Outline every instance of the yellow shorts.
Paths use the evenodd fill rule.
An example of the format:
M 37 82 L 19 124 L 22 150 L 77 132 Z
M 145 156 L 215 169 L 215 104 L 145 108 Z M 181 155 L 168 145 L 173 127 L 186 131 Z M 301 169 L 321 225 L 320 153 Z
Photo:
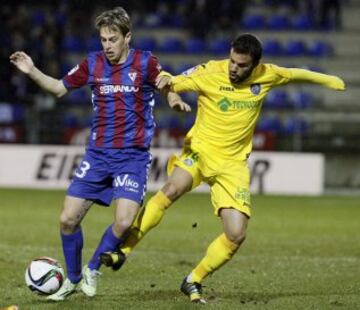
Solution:
M 178 158 L 175 154 L 169 159 L 168 166 L 168 174 L 170 174 L 176 165 L 185 170 L 191 174 L 193 178 L 192 190 L 203 182 L 207 183 L 211 189 L 211 195 L 212 203 L 215 209 L 215 214 L 219 217 L 219 211 L 223 208 L 234 208 L 245 214 L 249 217 L 251 216 L 250 207 L 251 203 L 250 198 L 250 175 L 247 161 L 233 160 L 227 160 L 216 158 L 213 151 L 208 151 L 194 152 L 188 148 L 184 148 L 182 153 Z

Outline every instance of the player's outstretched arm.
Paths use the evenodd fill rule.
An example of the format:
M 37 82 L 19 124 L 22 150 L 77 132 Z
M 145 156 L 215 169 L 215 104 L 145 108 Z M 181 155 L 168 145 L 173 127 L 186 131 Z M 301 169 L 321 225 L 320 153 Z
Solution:
M 191 112 L 191 108 L 189 104 L 185 103 L 180 96 L 176 93 L 170 90 L 171 80 L 171 75 L 170 75 L 166 73 L 166 75 L 162 74 L 159 75 L 156 80 L 156 85 L 159 90 L 160 90 L 162 96 L 168 101 L 169 105 L 171 108 L 181 112 Z
M 43 89 L 58 97 L 61 97 L 67 93 L 67 90 L 64 85 L 62 81 L 51 77 L 45 74 L 38 69 L 34 64 L 30 56 L 28 56 L 25 52 L 21 51 L 17 51 L 10 56 L 10 62 L 15 65 L 18 69 L 27 75 L 37 84 Z
M 329 75 L 311 71 L 309 70 L 294 68 L 290 69 L 289 68 L 291 75 L 291 80 L 294 81 L 302 81 L 314 83 L 322 85 L 331 89 L 338 90 L 342 91 L 346 89 L 345 83 L 342 79 L 338 77 L 333 75 Z

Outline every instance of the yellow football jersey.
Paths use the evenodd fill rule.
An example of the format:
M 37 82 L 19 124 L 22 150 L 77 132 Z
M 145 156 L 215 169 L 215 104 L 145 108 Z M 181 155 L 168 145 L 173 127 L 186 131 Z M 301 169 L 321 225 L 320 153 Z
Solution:
M 185 143 L 191 143 L 191 148 L 195 151 L 215 152 L 212 154 L 223 158 L 246 159 L 252 148 L 252 139 L 258 117 L 265 97 L 273 87 L 285 84 L 292 80 L 305 80 L 312 82 L 319 83 L 332 88 L 339 87 L 338 83 L 344 83 L 339 78 L 301 69 L 289 69 L 270 64 L 259 64 L 246 81 L 238 84 L 232 84 L 229 79 L 229 60 L 211 61 L 193 68 L 180 75 L 173 77 L 171 89 L 178 93 L 192 91 L 198 92 L 198 109 L 195 124 L 186 136 Z M 330 83 L 336 84 L 334 87 Z

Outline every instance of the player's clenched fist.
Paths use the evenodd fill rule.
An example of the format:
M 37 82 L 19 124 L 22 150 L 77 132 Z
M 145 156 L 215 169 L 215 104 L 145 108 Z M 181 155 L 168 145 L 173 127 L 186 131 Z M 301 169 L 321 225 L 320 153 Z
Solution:
M 30 56 L 28 56 L 25 52 L 21 51 L 17 51 L 10 56 L 10 62 L 13 64 L 20 70 L 26 74 L 27 74 L 33 69 L 34 65 L 34 64 Z

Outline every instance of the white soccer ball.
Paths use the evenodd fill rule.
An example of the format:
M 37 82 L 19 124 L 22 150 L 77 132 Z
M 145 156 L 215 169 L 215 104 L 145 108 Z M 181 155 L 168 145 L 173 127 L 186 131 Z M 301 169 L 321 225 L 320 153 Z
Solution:
M 41 257 L 31 261 L 25 272 L 25 281 L 30 290 L 39 294 L 48 295 L 55 293 L 61 286 L 63 282 L 64 278 L 64 271 L 62 267 L 57 260 L 49 257 Z

